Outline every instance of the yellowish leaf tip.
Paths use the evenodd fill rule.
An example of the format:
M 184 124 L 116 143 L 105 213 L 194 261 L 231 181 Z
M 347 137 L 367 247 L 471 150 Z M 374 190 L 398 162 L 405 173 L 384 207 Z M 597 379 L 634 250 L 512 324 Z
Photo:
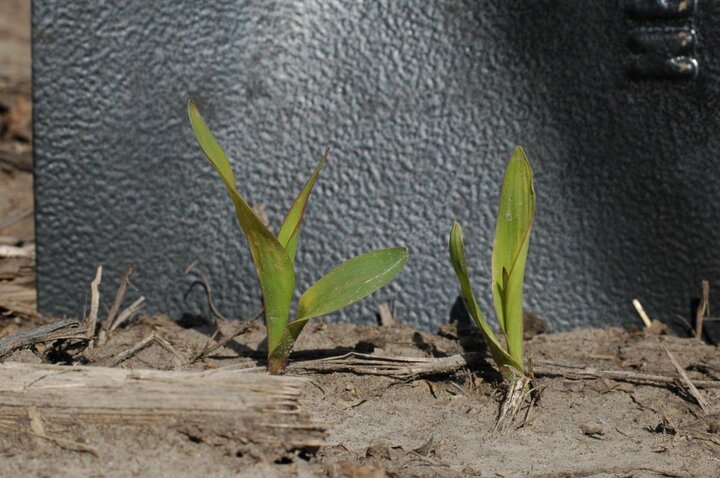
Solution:
M 520 159 L 524 161 L 525 162 L 527 162 L 527 156 L 522 146 L 518 145 L 515 149 L 512 156 L 512 159 Z

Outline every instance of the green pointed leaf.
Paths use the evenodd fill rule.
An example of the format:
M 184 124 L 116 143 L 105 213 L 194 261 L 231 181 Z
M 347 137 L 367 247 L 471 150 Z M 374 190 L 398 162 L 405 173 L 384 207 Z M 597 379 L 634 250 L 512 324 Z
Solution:
M 188 103 L 188 115 L 198 143 L 208 159 L 215 168 L 219 174 L 229 191 L 235 191 L 235 179 L 233 171 L 224 151 L 212 134 L 204 120 L 200 114 L 194 101 L 190 100 Z
M 319 163 L 299 194 L 294 201 L 285 218 L 279 231 L 277 238 L 280 243 L 286 250 L 290 258 L 294 263 L 304 215 L 309 198 L 320 171 L 324 165 L 329 155 L 330 150 L 328 148 L 323 155 Z
M 475 298 L 470 281 L 464 253 L 463 233 L 461 226 L 455 222 L 450 234 L 449 247 L 451 261 L 460 285 L 462 295 L 468 311 L 481 331 L 484 337 L 493 358 L 503 376 L 510 379 L 513 375 L 506 367 L 511 366 L 522 373 L 524 369 L 522 362 L 512 358 L 503 348 L 489 324 L 484 317 Z
M 523 358 L 523 338 L 522 293 L 525 267 L 531 228 L 535 212 L 536 201 L 533 186 L 533 172 L 522 148 L 518 147 L 514 152 L 506 170 L 502 188 L 493 250 L 492 271 L 494 307 L 501 327 L 506 336 L 509 354 L 516 360 L 522 362 Z
M 296 320 L 288 324 L 286 331 L 276 350 L 271 349 L 271 355 L 279 357 L 290 352 L 295 341 L 306 324 L 310 319 L 331 313 L 360 300 L 388 283 L 402 270 L 408 259 L 408 250 L 403 247 L 382 249 L 354 257 L 341 264 L 324 276 L 308 289 L 301 297 L 298 303 L 298 311 Z
M 346 261 L 335 268 L 320 279 L 303 294 L 298 303 L 298 320 L 304 320 L 329 314 L 355 302 L 374 292 L 388 283 L 401 271 L 408 259 L 408 250 L 404 247 L 397 247 L 378 250 L 360 255 Z
M 289 311 L 295 285 L 295 276 L 292 263 L 285 250 L 272 233 L 255 214 L 252 209 L 235 188 L 235 179 L 229 162 L 223 150 L 212 134 L 199 112 L 194 102 L 190 101 L 188 105 L 188 115 L 197 140 L 206 157 L 219 173 L 234 204 L 237 218 L 248 242 L 259 280 L 264 300 L 266 322 L 268 327 L 268 344 L 271 349 L 276 346 L 289 320 Z

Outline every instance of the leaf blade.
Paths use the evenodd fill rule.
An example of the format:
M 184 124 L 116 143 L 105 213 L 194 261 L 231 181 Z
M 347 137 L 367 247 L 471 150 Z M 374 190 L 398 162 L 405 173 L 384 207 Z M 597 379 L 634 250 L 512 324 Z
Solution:
M 213 135 L 200 113 L 197 106 L 193 100 L 188 100 L 188 116 L 197 141 L 207 158 L 217 171 L 228 189 L 235 191 L 235 178 L 230 164 L 224 151 Z
M 525 266 L 531 229 L 534 218 L 536 203 L 532 169 L 522 148 L 517 146 L 508 164 L 503 182 L 497 220 L 492 259 L 493 303 L 497 316 L 507 340 L 509 354 L 522 363 L 524 353 L 523 346 L 522 292 Z
M 507 378 L 511 378 L 511 373 L 506 367 L 511 366 L 522 372 L 524 368 L 521 361 L 519 362 L 512 357 L 504 350 L 497 337 L 483 315 L 473 293 L 464 252 L 463 232 L 459 223 L 455 222 L 451 231 L 449 242 L 449 249 L 452 265 L 460 285 L 461 293 L 467 309 L 473 319 L 483 335 L 493 357 L 502 375 Z
M 304 292 L 298 303 L 298 320 L 314 318 L 334 312 L 363 298 L 390 282 L 402 269 L 408 260 L 408 250 L 404 247 L 397 247 L 377 250 L 354 257 L 344 262 L 329 272 Z
M 309 198 L 320 171 L 323 167 L 329 156 L 330 149 L 328 148 L 323 155 L 320 161 L 289 209 L 278 233 L 277 239 L 286 250 L 290 258 L 294 263 L 305 211 Z
M 220 175 L 234 204 L 237 218 L 249 245 L 263 295 L 266 321 L 268 328 L 268 342 L 270 347 L 276 346 L 289 320 L 289 312 L 295 285 L 295 277 L 293 265 L 285 250 L 272 233 L 255 214 L 250 206 L 235 188 L 235 179 L 229 162 L 222 148 L 216 140 L 199 112 L 195 104 L 192 100 L 188 102 L 188 115 L 198 143 L 209 161 Z
M 388 283 L 402 270 L 408 259 L 408 250 L 403 247 L 376 250 L 350 259 L 329 272 L 303 293 L 298 303 L 298 315 L 297 319 L 289 323 L 277 349 L 271 352 L 279 356 L 289 353 L 295 341 L 308 321 L 313 318 L 328 314 L 357 301 L 370 294 Z M 323 301 L 322 297 L 335 296 L 328 300 Z M 339 283 L 339 287 L 333 287 L 333 283 Z M 363 265 L 370 267 L 359 267 Z

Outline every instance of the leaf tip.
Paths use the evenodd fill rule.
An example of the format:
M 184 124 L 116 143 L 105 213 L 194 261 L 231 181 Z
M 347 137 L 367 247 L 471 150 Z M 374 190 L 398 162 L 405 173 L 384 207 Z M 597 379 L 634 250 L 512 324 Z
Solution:
M 518 145 L 515 149 L 511 157 L 511 161 L 521 161 L 528 170 L 532 171 L 529 161 L 525 152 L 522 146 Z
M 391 248 L 387 249 L 388 251 L 392 251 L 395 253 L 400 253 L 399 260 L 403 267 L 408 262 L 409 258 L 409 251 L 408 247 L 404 246 L 398 246 Z
M 199 114 L 197 106 L 195 101 L 191 98 L 189 98 L 187 103 L 187 107 L 188 115 L 191 116 L 195 114 Z
M 317 169 L 318 169 L 319 172 L 319 169 L 323 168 L 330 155 L 331 150 L 328 146 L 328 148 L 326 148 L 322 156 Z
M 454 221 L 451 231 L 451 238 L 459 236 L 462 240 L 463 232 L 461 225 L 456 221 Z

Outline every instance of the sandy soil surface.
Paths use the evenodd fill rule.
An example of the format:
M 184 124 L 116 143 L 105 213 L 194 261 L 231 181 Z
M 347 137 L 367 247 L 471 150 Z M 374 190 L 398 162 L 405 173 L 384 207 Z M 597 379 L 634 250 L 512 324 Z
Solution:
M 67 440 L 92 445 L 99 456 L 69 449 L 20 431 L 4 430 L 0 438 L 0 475 L 53 476 L 285 476 L 374 477 L 397 476 L 473 476 L 720 477 L 719 388 L 700 390 L 711 408 L 705 413 L 681 386 L 650 386 L 608 379 L 579 380 L 560 377 L 538 377 L 534 385 L 541 391 L 539 401 L 504 434 L 492 435 L 501 397 L 496 373 L 490 364 L 483 362 L 445 374 L 404 379 L 358 373 L 315 373 L 296 368 L 290 372 L 311 377 L 301 403 L 317 423 L 327 425 L 325 445 L 314 451 L 262 456 L 245 453 L 244 443 L 228 440 L 221 442 L 144 427 L 48 427 Z M 528 354 L 536 361 L 677 377 L 677 372 L 660 345 L 664 345 L 677 359 L 692 380 L 720 380 L 720 358 L 716 348 L 689 339 L 632 333 L 619 329 L 582 329 L 564 333 L 536 335 L 528 341 Z M 427 334 L 405 326 L 373 327 L 317 322 L 309 325 L 299 341 L 293 363 L 355 351 L 378 356 L 442 357 L 482 350 L 482 344 L 471 329 L 458 333 L 455 325 L 444 326 L 440 335 Z M 205 345 L 214 326 L 198 318 L 188 318 L 180 324 L 158 317 L 141 319 L 117 331 L 105 345 L 75 357 L 74 362 L 103 365 L 153 332 L 165 338 L 185 357 L 192 357 Z M 238 368 L 238 373 L 265 373 L 246 369 L 263 364 L 264 328 L 258 325 L 198 363 L 180 365 L 184 369 Z M 151 345 L 119 366 L 172 370 L 178 367 L 177 357 L 158 345 Z M 28 320 L 0 322 L 0 336 L 33 327 Z M 9 360 L 40 361 L 39 356 L 27 350 L 15 353 Z M 227 334 L 237 325 L 223 322 L 222 327 Z

